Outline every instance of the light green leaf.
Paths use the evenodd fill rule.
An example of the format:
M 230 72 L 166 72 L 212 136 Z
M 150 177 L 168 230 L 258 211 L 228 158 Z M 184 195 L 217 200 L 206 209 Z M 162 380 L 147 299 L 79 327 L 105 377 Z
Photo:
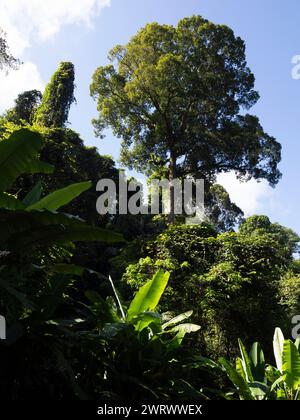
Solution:
M 92 184 L 89 180 L 88 182 L 85 182 L 73 184 L 65 188 L 56 191 L 50 194 L 43 198 L 39 201 L 29 206 L 26 210 L 41 210 L 56 211 L 61 207 L 67 204 L 78 196 L 83 192 L 91 188 Z
M 181 324 L 177 325 L 169 330 L 164 329 L 164 333 L 179 332 L 184 332 L 185 334 L 195 332 L 196 332 L 202 328 L 198 325 L 190 323 L 184 323 L 186 324 Z
M 284 343 L 282 359 L 282 371 L 285 382 L 289 389 L 293 390 L 297 390 L 300 385 L 300 356 L 298 350 L 294 344 L 291 340 L 285 340 Z
M 251 367 L 249 357 L 245 348 L 241 340 L 239 339 L 238 338 L 239 347 L 242 358 L 242 364 L 247 382 L 253 382 L 254 380 L 251 370 Z
M 190 310 L 175 317 L 169 321 L 165 323 L 162 325 L 162 329 L 164 329 L 171 326 L 176 324 L 184 320 L 190 318 L 194 311 Z
M 170 273 L 160 270 L 155 274 L 153 278 L 140 288 L 130 305 L 127 315 L 127 319 L 130 320 L 136 315 L 142 312 L 149 311 L 153 311 L 156 307 L 167 285 L 169 279 Z
M 265 378 L 265 361 L 264 354 L 259 343 L 255 342 L 252 346 L 250 353 L 250 359 L 251 369 L 253 376 L 254 380 L 260 382 L 264 382 Z
M 282 355 L 283 351 L 284 337 L 282 332 L 280 328 L 276 328 L 275 331 L 273 341 L 273 349 L 276 362 L 277 369 L 281 372 L 282 372 Z
M 219 362 L 224 368 L 229 378 L 236 388 L 239 394 L 240 399 L 245 400 L 254 400 L 254 398 L 249 387 L 249 386 L 244 379 L 234 368 L 225 358 L 221 358 L 220 357 Z

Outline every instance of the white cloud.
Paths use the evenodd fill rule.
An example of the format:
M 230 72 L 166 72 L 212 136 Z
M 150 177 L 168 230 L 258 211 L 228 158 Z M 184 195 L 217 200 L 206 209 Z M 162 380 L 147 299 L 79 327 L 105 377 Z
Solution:
M 110 6 L 110 0 L 0 0 L 0 28 L 6 32 L 6 37 L 11 53 L 18 58 L 22 58 L 24 51 L 37 43 L 42 43 L 49 39 L 53 38 L 60 30 L 62 26 L 71 24 L 80 25 L 91 27 L 93 17 L 97 16 L 104 7 Z M 38 89 L 42 90 L 44 85 L 37 67 L 34 63 L 28 61 L 21 65 L 19 70 L 15 71 L 10 70 L 8 76 L 0 72 L 0 114 L 4 110 L 13 105 L 13 101 L 19 93 L 25 90 Z
M 92 24 L 92 18 L 99 14 L 104 7 L 110 6 L 110 0 L 0 0 L 0 27 L 7 32 L 7 40 L 14 54 L 19 55 L 27 48 L 36 42 L 42 42 L 52 37 L 59 32 L 62 26 L 70 24 L 84 25 L 90 27 Z
M 18 94 L 26 90 L 37 89 L 43 91 L 44 85 L 36 65 L 31 62 L 26 62 L 21 66 L 19 70 L 10 70 L 7 75 L 3 72 L 0 73 L 0 113 L 9 108 L 13 106 L 14 100 Z
M 254 180 L 247 182 L 240 182 L 236 177 L 234 172 L 230 172 L 228 173 L 224 173 L 219 175 L 217 180 L 228 192 L 232 201 L 238 205 L 244 212 L 247 217 L 255 213 L 262 212 L 268 202 L 269 203 L 272 199 L 273 193 L 273 189 L 264 181 L 259 183 Z

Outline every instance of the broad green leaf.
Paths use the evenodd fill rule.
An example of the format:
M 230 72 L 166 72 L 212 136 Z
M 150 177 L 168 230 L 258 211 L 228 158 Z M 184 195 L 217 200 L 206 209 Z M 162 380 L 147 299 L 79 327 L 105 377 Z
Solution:
M 142 312 L 149 311 L 153 311 L 156 307 L 167 285 L 169 279 L 170 273 L 160 270 L 154 275 L 153 279 L 149 281 L 143 286 L 139 290 L 135 296 L 129 307 L 127 315 L 127 319 L 130 320 L 136 315 Z
M 54 166 L 46 162 L 41 161 L 37 159 L 32 159 L 24 171 L 24 173 L 29 174 L 43 173 L 44 174 L 51 174 L 54 172 L 55 168 Z
M 31 162 L 37 158 L 37 155 L 43 144 L 41 136 L 36 132 L 31 131 L 27 129 L 22 129 L 12 133 L 8 139 L 5 139 L 0 142 L 0 192 L 5 192 L 19 176 L 25 173 Z
M 239 339 L 238 338 L 239 347 L 242 358 L 242 364 L 245 374 L 247 382 L 253 382 L 254 380 L 251 370 L 251 366 L 250 362 L 249 357 L 245 348 L 241 340 Z
M 275 331 L 273 341 L 273 348 L 276 364 L 277 368 L 281 373 L 282 371 L 282 355 L 283 351 L 284 337 L 282 332 L 280 328 L 276 328 Z
M 249 383 L 249 386 L 251 393 L 256 400 L 260 400 L 264 399 L 269 391 L 269 387 L 265 384 L 258 381 L 251 383 Z
M 135 326 L 135 329 L 140 332 L 151 324 L 154 323 L 158 325 L 162 324 L 161 323 L 161 315 L 157 313 L 153 312 L 143 312 L 133 317 L 131 321 Z
M 0 208 L 3 208 L 11 210 L 21 210 L 25 208 L 24 204 L 13 195 L 9 194 L 4 192 L 5 193 L 0 193 Z
M 280 385 L 280 384 L 284 382 L 284 378 L 285 377 L 281 376 L 280 377 L 276 379 L 273 383 L 271 387 L 271 391 L 276 390 L 274 389 Z
M 245 381 L 247 382 L 246 372 L 245 372 L 242 359 L 238 357 L 237 359 L 236 357 L 236 370 Z
M 0 243 L 3 242 L 7 245 L 7 249 L 13 251 L 21 251 L 25 253 L 31 252 L 32 248 L 38 246 L 47 246 L 54 243 L 66 243 L 74 241 L 96 241 L 113 243 L 123 241 L 122 235 L 108 230 L 87 225 L 84 221 L 76 217 L 61 213 L 54 213 L 46 211 L 11 211 L 0 208 L 0 228 L 1 234 L 0 239 Z
M 175 317 L 169 321 L 165 323 L 162 325 L 162 329 L 164 329 L 171 326 L 175 325 L 180 322 L 184 320 L 190 318 L 194 311 L 190 310 Z
M 234 368 L 225 358 L 221 358 L 220 357 L 219 362 L 224 368 L 229 378 L 236 388 L 239 394 L 240 399 L 245 400 L 254 400 L 254 398 L 249 387 L 249 386 L 243 378 Z
M 183 340 L 185 336 L 185 331 L 181 330 L 183 331 L 179 331 L 174 338 L 167 343 L 167 352 L 171 353 L 175 351 L 180 347 Z
M 74 184 L 62 189 L 60 189 L 44 197 L 39 201 L 29 206 L 26 210 L 42 210 L 55 211 L 67 204 L 71 201 L 77 197 L 82 193 L 92 187 L 92 183 L 89 181 L 85 182 Z
M 164 333 L 179 332 L 184 332 L 185 334 L 199 331 L 201 327 L 198 325 L 190 323 L 186 323 L 184 324 L 180 324 L 175 326 L 169 330 L 164 329 Z
M 253 376 L 254 380 L 258 382 L 264 382 L 265 378 L 265 361 L 264 354 L 259 343 L 255 342 L 252 346 L 250 353 L 250 359 L 251 369 Z
M 282 360 L 282 372 L 285 382 L 289 389 L 293 390 L 297 390 L 300 385 L 300 356 L 298 350 L 294 344 L 291 340 L 285 340 L 284 342 Z
M 23 200 L 23 203 L 25 207 L 27 207 L 35 203 L 40 200 L 42 192 L 42 185 L 40 181 L 37 182 L 37 183 L 32 189 L 25 197 Z

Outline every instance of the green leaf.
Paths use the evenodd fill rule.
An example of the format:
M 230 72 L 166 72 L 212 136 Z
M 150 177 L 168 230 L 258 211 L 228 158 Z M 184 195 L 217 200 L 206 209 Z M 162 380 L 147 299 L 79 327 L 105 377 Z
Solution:
M 61 207 L 67 204 L 71 201 L 77 197 L 82 193 L 92 187 L 92 183 L 89 181 L 85 182 L 73 184 L 65 188 L 56 191 L 50 194 L 43 198 L 39 201 L 29 206 L 26 210 L 42 210 L 42 209 L 50 211 L 56 211 Z
M 220 357 L 219 361 L 220 363 L 224 368 L 229 378 L 236 388 L 238 392 L 241 399 L 248 400 L 252 400 L 254 399 L 250 390 L 249 386 L 242 375 L 237 371 L 234 368 L 226 359 Z M 241 363 L 240 364 L 241 369 L 242 367 L 242 361 L 243 360 L 239 359 Z
M 43 144 L 41 136 L 36 132 L 31 131 L 27 129 L 23 129 L 13 132 L 10 137 L 1 141 L 0 144 L 0 192 L 3 192 L 8 189 L 17 178 L 24 173 L 34 159 L 35 159 Z
M 24 173 L 29 174 L 43 173 L 44 174 L 51 174 L 54 172 L 55 168 L 54 166 L 46 162 L 41 161 L 37 159 L 31 159 L 33 160 L 29 163 L 24 171 Z
M 25 208 L 24 204 L 13 195 L 9 194 L 4 192 L 5 193 L 0 193 L 0 207 L 3 208 L 11 210 L 21 210 Z
M 140 332 L 146 328 L 151 324 L 153 323 L 159 325 L 161 324 L 161 315 L 157 313 L 153 312 L 143 312 L 133 317 L 131 321 L 135 326 L 135 329 L 139 332 Z
M 254 380 L 258 382 L 264 382 L 265 378 L 265 361 L 264 354 L 261 347 L 259 343 L 255 342 L 252 346 L 250 353 L 250 359 L 251 369 L 253 376 Z
M 16 251 L 21 251 L 25 253 L 31 252 L 32 247 L 43 246 L 47 246 L 54 243 L 66 243 L 74 241 L 96 241 L 112 243 L 124 241 L 122 235 L 108 230 L 87 225 L 84 221 L 76 217 L 61 213 L 54 213 L 46 211 L 11 211 L 0 208 L 0 232 L 1 230 L 0 243 L 4 242 L 7 250 Z
M 173 327 L 172 329 L 168 330 L 164 330 L 164 333 L 179 332 L 184 332 L 185 334 L 199 331 L 201 327 L 198 325 L 190 323 L 186 323 L 184 324 L 180 324 Z
M 281 373 L 282 371 L 282 357 L 284 341 L 284 337 L 282 332 L 280 328 L 276 328 L 275 331 L 273 341 L 273 348 L 276 364 L 277 368 Z
M 284 342 L 282 358 L 282 372 L 285 382 L 289 389 L 293 390 L 297 390 L 300 385 L 300 356 L 298 350 L 294 344 L 291 340 L 285 340 Z
M 249 383 L 249 387 L 252 395 L 253 395 L 254 399 L 259 400 L 263 400 L 266 396 L 269 391 L 269 387 L 265 384 L 258 381 L 251 383 Z
M 170 353 L 174 352 L 180 347 L 183 340 L 185 336 L 185 331 L 181 330 L 183 331 L 179 331 L 174 338 L 167 343 L 167 352 Z
M 225 358 L 221 358 L 220 357 L 219 362 L 224 368 L 229 378 L 236 388 L 239 394 L 240 398 L 240 399 L 247 400 L 254 400 L 254 398 L 249 387 L 249 386 L 243 378 L 234 368 Z
M 236 370 L 245 381 L 247 382 L 246 374 L 244 369 L 242 359 L 238 357 L 237 359 L 236 357 Z
M 249 357 L 245 348 L 241 340 L 239 339 L 238 338 L 239 347 L 242 358 L 242 364 L 247 382 L 253 382 L 254 380 L 251 370 L 251 367 Z
M 160 270 L 154 275 L 153 279 L 149 281 L 143 286 L 139 290 L 135 296 L 129 307 L 127 315 L 127 319 L 130 320 L 136 315 L 142 312 L 147 311 L 153 311 L 156 307 L 167 285 L 169 279 L 170 273 Z
M 171 326 L 176 324 L 184 320 L 190 318 L 194 311 L 190 310 L 175 317 L 169 321 L 165 323 L 162 325 L 162 329 L 164 329 Z
M 23 200 L 23 203 L 25 207 L 27 207 L 39 201 L 42 193 L 42 185 L 40 181 L 37 182 L 37 183 L 32 189 L 25 197 Z

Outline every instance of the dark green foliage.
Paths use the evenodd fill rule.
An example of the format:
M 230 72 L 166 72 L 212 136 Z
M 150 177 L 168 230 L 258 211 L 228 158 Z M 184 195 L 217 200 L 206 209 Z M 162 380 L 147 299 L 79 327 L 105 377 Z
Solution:
M 74 65 L 69 62 L 62 62 L 57 70 L 52 77 L 51 80 L 47 86 L 43 95 L 42 101 L 35 114 L 34 119 L 34 123 L 41 126 L 50 127 L 61 128 L 65 126 L 67 122 L 70 107 L 75 100 L 74 95 Z
M 96 201 L 98 197 L 96 190 L 96 185 L 99 179 L 106 178 L 112 179 L 118 182 L 118 172 L 114 165 L 113 160 L 107 156 L 100 156 L 95 147 L 86 147 L 77 133 L 69 129 L 52 128 L 52 129 L 37 129 L 42 134 L 44 145 L 40 155 L 41 159 L 46 161 L 54 166 L 55 170 L 53 174 L 48 174 L 25 176 L 19 178 L 12 192 L 16 192 L 20 191 L 20 196 L 23 197 L 40 181 L 44 193 L 50 193 L 67 185 L 73 183 L 81 182 L 83 180 L 92 180 L 92 188 L 83 194 L 80 199 L 76 199 L 63 209 L 71 214 L 75 214 L 92 223 L 100 223 L 103 225 L 107 224 L 108 219 L 97 214 L 96 209 Z
M 7 323 L 7 339 L 0 343 L 1 372 L 0 379 L 1 399 L 37 399 L 86 398 L 85 394 L 77 384 L 74 371 L 78 360 L 82 360 L 81 353 L 85 348 L 85 339 L 80 337 L 78 326 L 84 321 L 80 319 L 80 303 L 72 298 L 69 294 L 79 295 L 73 288 L 76 276 L 80 276 L 86 270 L 68 264 L 71 256 L 72 242 L 91 240 L 111 243 L 123 241 L 121 236 L 105 230 L 86 225 L 82 220 L 64 213 L 48 211 L 52 208 L 60 208 L 60 202 L 65 204 L 66 198 L 56 194 L 40 202 L 38 211 L 29 209 L 40 199 L 39 194 L 28 194 L 24 202 L 19 203 L 25 207 L 21 210 L 0 207 L 0 228 L 1 232 L 0 243 L 0 313 L 5 315 Z M 1 150 L 0 169 L 1 178 L 0 193 L 6 195 L 4 189 L 16 179 L 22 171 L 37 165 L 37 154 L 43 144 L 41 137 L 38 133 L 22 129 L 0 143 Z M 82 184 L 73 187 L 72 196 L 78 195 L 83 188 Z M 90 352 L 83 357 L 90 359 Z M 7 167 L 9 157 L 12 164 Z M 79 372 L 84 368 L 81 364 Z M 14 197 L 15 202 L 20 201 Z
M 269 335 L 276 325 L 285 325 L 285 318 L 277 297 L 279 279 L 289 266 L 292 255 L 292 249 L 282 248 L 282 237 L 262 232 L 256 235 L 246 235 L 242 232 L 238 233 L 227 233 L 219 235 L 209 226 L 205 225 L 191 227 L 179 225 L 171 227 L 153 239 L 144 242 L 135 248 L 135 263 L 131 263 L 126 269 L 121 281 L 128 284 L 134 289 L 138 287 L 159 267 L 171 271 L 171 279 L 162 304 L 165 311 L 175 307 L 181 310 L 187 307 L 193 309 L 196 322 L 202 326 L 202 342 L 198 343 L 203 351 L 213 354 L 231 354 L 235 352 L 234 337 L 240 336 L 248 342 L 257 338 L 263 343 L 268 343 Z M 285 236 L 285 228 L 270 224 L 270 229 L 281 230 Z M 120 269 L 122 267 L 121 258 L 117 256 L 116 260 Z
M 281 175 L 277 167 L 281 157 L 281 146 L 274 138 L 265 133 L 256 116 L 240 114 L 241 109 L 248 109 L 258 101 L 258 94 L 254 89 L 254 77 L 246 63 L 244 42 L 226 25 L 216 25 L 197 15 L 180 20 L 176 27 L 154 23 L 146 25 L 124 46 L 118 45 L 110 51 L 109 57 L 111 64 L 98 68 L 94 74 L 91 86 L 91 95 L 96 99 L 99 116 L 94 122 L 98 135 L 102 136 L 104 128 L 111 127 L 115 135 L 122 139 L 121 161 L 127 166 L 150 174 L 159 168 L 168 168 L 168 180 L 189 175 L 214 181 L 216 173 L 234 170 L 240 178 L 248 179 L 266 179 L 273 186 L 277 183 Z M 174 197 L 171 189 L 170 195 L 171 201 L 170 221 L 174 221 Z
M 240 224 L 243 220 L 244 213 L 237 205 L 232 202 L 228 193 L 224 188 L 224 187 L 218 184 L 212 184 L 207 183 L 208 187 L 206 189 L 204 198 L 206 215 L 207 217 L 216 228 L 219 232 L 224 232 L 232 230 L 236 225 Z
M 29 91 L 26 91 L 18 95 L 17 99 L 15 101 L 15 106 L 10 110 L 6 112 L 4 118 L 8 121 L 10 121 L 16 124 L 22 124 L 26 123 L 30 125 L 33 123 L 33 119 L 37 108 L 41 102 L 42 96 L 41 92 L 37 90 L 33 90 Z

